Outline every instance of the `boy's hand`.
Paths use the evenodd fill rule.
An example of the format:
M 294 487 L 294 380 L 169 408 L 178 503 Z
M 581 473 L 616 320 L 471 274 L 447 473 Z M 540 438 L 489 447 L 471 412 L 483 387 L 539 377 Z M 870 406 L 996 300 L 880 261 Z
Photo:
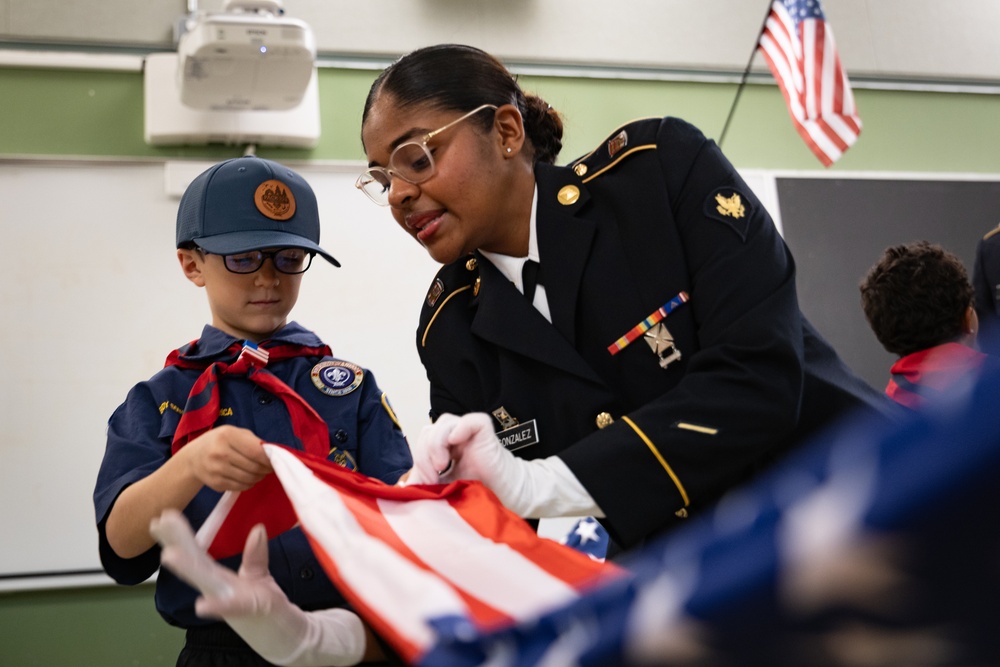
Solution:
M 192 529 L 182 514 L 175 510 L 168 510 L 150 523 L 150 532 L 162 546 L 161 563 L 203 594 L 196 602 L 195 611 L 202 617 L 221 618 L 259 654 L 273 664 L 300 667 L 327 665 L 353 665 L 360 661 L 365 651 L 367 639 L 364 627 L 359 617 L 346 609 L 327 609 L 308 613 L 291 603 L 269 573 L 267 535 L 262 525 L 256 526 L 248 536 L 240 569 L 238 574 L 212 560 L 196 542 Z
M 272 471 L 269 460 L 264 452 L 260 438 L 249 430 L 227 425 L 223 425 L 208 431 L 186 445 L 181 452 L 186 454 L 190 471 L 202 484 L 220 492 L 229 491 L 242 491 L 248 489 Z

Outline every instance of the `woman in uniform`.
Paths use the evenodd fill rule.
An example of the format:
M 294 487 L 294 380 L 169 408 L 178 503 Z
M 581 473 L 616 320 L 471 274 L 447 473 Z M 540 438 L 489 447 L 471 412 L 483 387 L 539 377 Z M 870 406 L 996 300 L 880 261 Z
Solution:
M 629 548 L 681 521 L 830 421 L 854 409 L 888 410 L 884 397 L 853 375 L 802 315 L 796 299 L 794 261 L 763 206 L 714 143 L 693 126 L 674 117 L 637 120 L 614 130 L 590 154 L 556 167 L 562 133 L 561 116 L 539 97 L 525 93 L 499 60 L 471 46 L 441 45 L 415 50 L 388 67 L 372 85 L 364 108 L 362 138 L 369 165 L 356 185 L 443 265 L 427 291 L 415 342 L 431 385 L 431 418 L 437 422 L 419 437 L 409 483 L 476 477 L 492 488 L 506 505 L 526 517 L 596 514 L 619 547 Z

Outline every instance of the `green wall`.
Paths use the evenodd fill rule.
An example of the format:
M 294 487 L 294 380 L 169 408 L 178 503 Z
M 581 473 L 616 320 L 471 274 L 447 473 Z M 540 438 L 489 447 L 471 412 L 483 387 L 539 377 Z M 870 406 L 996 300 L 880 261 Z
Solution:
M 7 667 L 73 665 L 77 667 L 148 666 L 173 666 L 183 643 L 183 631 L 167 625 L 155 611 L 153 605 L 153 587 L 148 584 L 134 587 L 111 587 L 0 593 L 0 665 Z
M 125 156 L 159 158 L 225 158 L 242 153 L 242 147 L 152 147 L 144 144 L 142 73 L 0 68 L 0 156 Z M 858 89 L 855 94 L 864 126 L 862 136 L 831 170 L 1000 173 L 1000 95 L 930 93 Z M 725 84 L 521 76 L 523 87 L 537 93 L 565 114 L 566 138 L 562 159 L 569 160 L 592 149 L 618 125 L 640 116 L 672 115 L 685 118 L 718 139 L 736 92 L 736 84 Z M 814 170 L 823 169 L 794 131 L 778 88 L 772 85 L 748 85 L 744 90 L 722 148 L 740 168 Z M 258 154 L 275 159 L 297 160 L 364 159 L 360 146 L 360 112 L 375 71 L 324 68 L 319 75 L 322 134 L 318 147 L 308 150 L 258 147 Z
M 75 156 L 221 159 L 242 153 L 241 146 L 154 148 L 144 144 L 142 74 L 127 72 L 0 68 L 0 158 Z M 173 665 L 183 633 L 166 625 L 154 611 L 151 586 L 54 590 L 0 594 L 0 665 Z M 865 128 L 859 140 L 833 168 L 837 171 L 1000 173 L 1000 96 L 869 90 L 854 91 Z M 617 126 L 638 116 L 673 115 L 690 120 L 716 139 L 721 132 L 737 86 L 724 84 L 521 76 L 520 82 L 564 113 L 567 133 L 563 157 L 565 161 L 591 150 Z M 723 147 L 737 167 L 780 170 L 823 170 L 793 129 L 778 89 L 772 85 L 753 85 L 745 88 Z M 322 128 L 321 143 L 312 151 L 258 147 L 258 155 L 283 160 L 360 160 L 360 111 L 374 72 L 326 68 L 319 75 Z

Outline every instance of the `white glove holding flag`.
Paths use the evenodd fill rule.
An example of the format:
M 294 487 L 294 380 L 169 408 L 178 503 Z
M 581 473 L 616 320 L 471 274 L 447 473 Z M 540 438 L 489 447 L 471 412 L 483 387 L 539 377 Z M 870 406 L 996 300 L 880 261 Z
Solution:
M 160 563 L 203 594 L 196 602 L 195 611 L 201 617 L 221 618 L 261 656 L 274 664 L 289 667 L 345 666 L 359 664 L 365 652 L 366 633 L 361 619 L 351 611 L 338 608 L 306 612 L 290 602 L 269 573 L 266 529 L 258 524 L 248 536 L 239 573 L 218 564 L 196 543 L 194 534 L 185 517 L 177 510 L 167 510 L 151 522 L 150 532 L 163 548 Z
M 412 451 L 414 464 L 404 484 L 435 484 L 458 479 L 479 480 L 495 493 L 503 505 L 523 518 L 534 518 L 589 515 L 603 517 L 604 513 L 564 462 L 556 456 L 528 461 L 516 457 L 503 447 L 493 430 L 492 418 L 487 413 L 470 413 L 460 417 L 450 414 L 441 415 L 436 422 L 423 428 Z

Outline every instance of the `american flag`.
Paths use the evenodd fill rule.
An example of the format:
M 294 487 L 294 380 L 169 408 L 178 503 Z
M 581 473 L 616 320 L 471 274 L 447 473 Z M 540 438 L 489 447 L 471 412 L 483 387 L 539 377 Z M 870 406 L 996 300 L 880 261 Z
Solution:
M 819 0 L 774 0 L 757 47 L 765 59 L 782 92 L 797 130 L 812 151 L 825 166 L 830 166 L 855 142 L 862 129 L 848 78 L 841 65 L 831 28 L 826 21 Z
M 494 494 L 479 482 L 460 481 L 445 485 L 390 486 L 318 457 L 267 443 L 265 449 L 275 473 L 243 493 L 227 492 L 199 531 L 197 540 L 216 558 L 238 553 L 251 526 L 264 522 L 271 537 L 299 522 L 323 568 L 353 607 L 409 664 L 446 665 L 478 664 L 478 647 L 468 647 L 467 639 L 524 621 L 568 604 L 598 584 L 625 576 L 618 566 L 594 560 L 576 550 L 537 535 L 531 526 L 502 506 Z M 461 647 L 457 656 L 451 647 L 454 643 Z
M 265 349 L 260 348 L 255 344 L 249 341 L 246 341 L 239 356 L 239 360 L 246 359 L 250 365 L 258 367 L 265 367 L 269 359 L 269 352 Z

